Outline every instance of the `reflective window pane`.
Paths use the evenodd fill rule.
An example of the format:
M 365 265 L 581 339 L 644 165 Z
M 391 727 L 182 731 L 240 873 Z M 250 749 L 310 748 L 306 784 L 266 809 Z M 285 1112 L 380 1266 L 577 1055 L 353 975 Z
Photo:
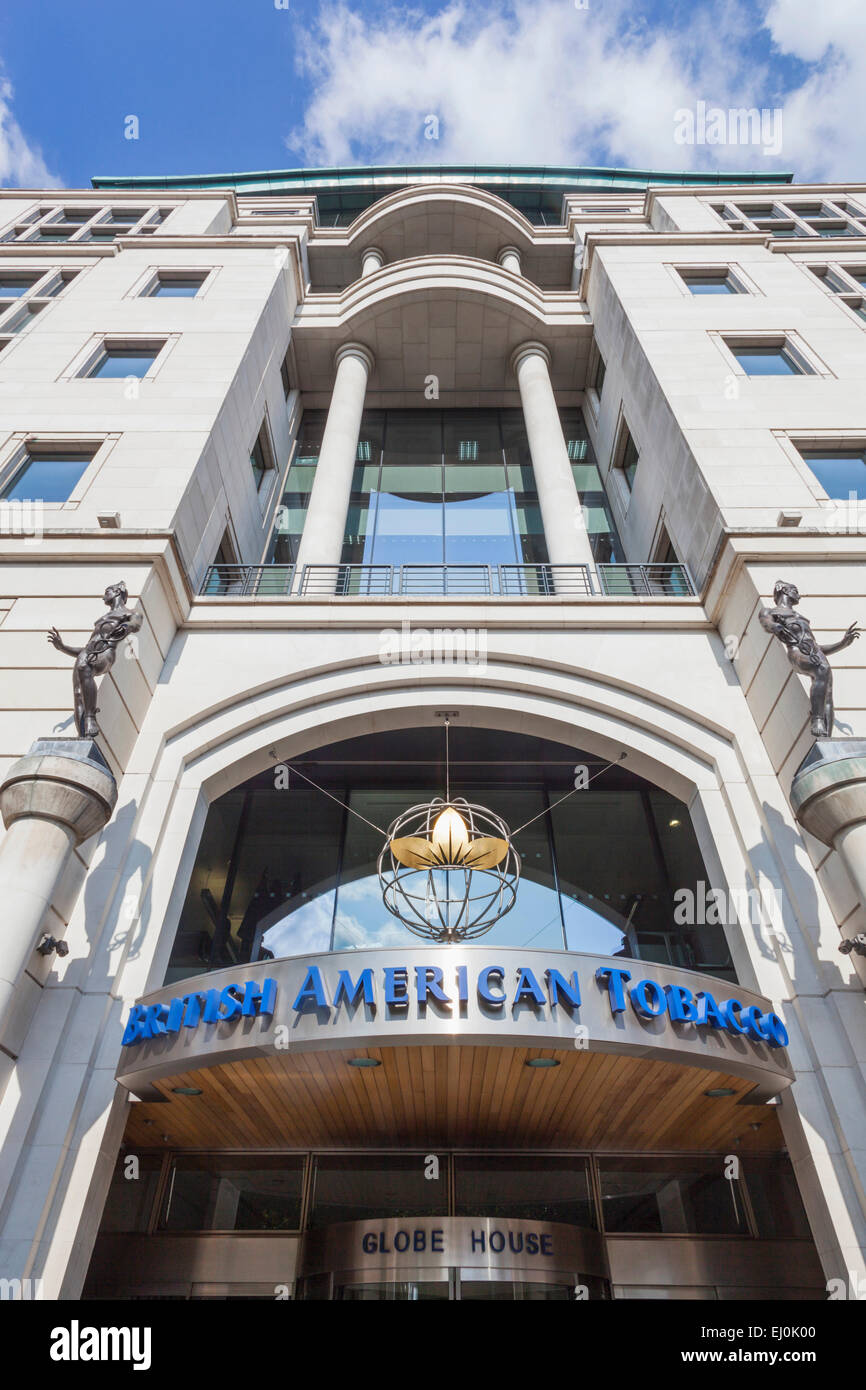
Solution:
M 739 1181 L 726 1179 L 723 1156 L 666 1158 L 642 1155 L 638 1158 L 598 1158 L 603 1220 L 607 1232 L 633 1232 L 667 1234 L 749 1234 Z
M 40 500 L 47 503 L 62 503 L 67 501 L 92 460 L 92 455 L 87 453 L 50 453 L 46 452 L 31 456 L 2 494 L 4 500 Z
M 126 1156 L 121 1152 L 103 1212 L 100 1227 L 101 1233 L 134 1232 L 143 1232 L 148 1229 L 162 1169 L 162 1154 L 135 1154 L 136 1166 L 130 1166 L 126 1161 Z
M 803 457 L 811 470 L 831 498 L 847 500 L 852 493 L 859 499 L 866 497 L 866 450 L 810 451 L 803 452 Z
M 302 1156 L 216 1155 L 183 1154 L 175 1158 L 163 1205 L 160 1229 L 175 1231 L 291 1231 L 299 1229 L 304 1161 Z
M 455 1171 L 455 1216 L 466 1216 L 519 1219 L 594 1227 L 595 1221 L 586 1159 L 570 1157 L 543 1157 L 534 1155 L 456 1155 L 454 1159 Z
M 440 1180 L 432 1181 L 425 1178 L 425 1153 L 414 1154 L 354 1155 L 319 1156 L 314 1161 L 314 1182 L 309 1228 L 316 1230 L 336 1223 L 395 1217 L 445 1216 L 448 1212 L 447 1158 L 440 1161 Z

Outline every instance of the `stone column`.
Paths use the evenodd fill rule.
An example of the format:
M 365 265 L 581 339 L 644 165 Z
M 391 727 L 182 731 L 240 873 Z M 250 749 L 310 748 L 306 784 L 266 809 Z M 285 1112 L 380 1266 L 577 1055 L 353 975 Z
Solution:
M 838 852 L 857 891 L 862 908 L 866 913 L 866 739 L 843 738 L 839 739 L 818 739 L 798 769 L 791 786 L 791 801 L 797 821 L 812 835 Z M 851 959 L 860 976 L 866 981 L 866 967 L 856 951 Z
M 297 559 L 298 583 L 305 564 L 336 565 L 340 563 L 367 383 L 374 361 L 372 353 L 360 343 L 348 343 L 339 348 L 335 356 L 336 374 L 324 433 Z
M 519 275 L 521 274 L 521 260 L 519 248 L 509 245 L 501 249 L 498 255 L 498 260 L 500 265 L 507 270 Z
M 0 1037 L 4 1030 L 14 993 L 38 943 L 45 916 L 73 848 L 103 828 L 111 816 L 117 797 L 116 783 L 95 743 L 86 739 L 37 740 L 28 753 L 14 764 L 0 787 L 0 808 L 7 831 L 0 847 L 0 902 L 4 911 L 0 928 Z
M 385 259 L 384 254 L 379 248 L 370 246 L 366 248 L 362 253 L 362 263 L 361 278 L 364 278 L 383 266 Z
M 549 373 L 550 355 L 542 343 L 528 342 L 518 347 L 512 355 L 511 364 L 517 377 L 549 558 L 552 564 L 594 564 L 591 548 L 564 438 Z

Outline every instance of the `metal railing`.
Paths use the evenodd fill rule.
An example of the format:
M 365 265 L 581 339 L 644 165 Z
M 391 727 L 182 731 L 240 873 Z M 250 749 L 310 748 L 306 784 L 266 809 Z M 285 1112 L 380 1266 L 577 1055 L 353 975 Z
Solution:
M 693 596 L 695 592 L 687 567 L 678 563 L 655 563 L 639 564 L 625 563 L 621 564 L 598 564 L 597 571 L 602 592 L 611 596 L 647 596 L 676 597 Z
M 291 593 L 295 574 L 295 565 L 272 564 L 258 565 L 218 564 L 209 567 L 200 594 L 206 596 L 254 596 L 271 595 L 286 596 Z
M 584 564 L 513 563 L 498 565 L 470 564 L 406 564 L 401 566 L 343 563 L 334 565 L 306 565 L 299 573 L 296 566 L 287 564 L 243 565 L 217 564 L 209 568 L 200 593 L 205 596 L 360 597 L 414 596 L 507 597 L 541 596 L 560 597 L 626 596 L 687 597 L 696 593 L 686 566 L 679 564 L 599 564 L 595 570 Z

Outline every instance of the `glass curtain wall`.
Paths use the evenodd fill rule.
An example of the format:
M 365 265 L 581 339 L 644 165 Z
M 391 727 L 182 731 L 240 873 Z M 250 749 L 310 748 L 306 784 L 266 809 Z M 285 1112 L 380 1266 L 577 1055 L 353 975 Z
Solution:
M 270 770 L 220 798 L 210 806 L 171 956 L 166 983 L 246 961 L 340 949 L 405 946 L 414 939 L 384 907 L 375 865 L 388 825 L 406 808 L 444 792 L 443 738 L 441 729 L 413 729 L 356 739 L 324 748 L 297 763 L 334 801 L 289 768 L 287 787 Z M 735 980 L 722 925 L 700 906 L 707 877 L 686 805 L 618 765 L 603 772 L 601 763 L 557 744 L 490 731 L 454 729 L 451 742 L 452 792 L 488 806 L 508 822 L 523 864 L 516 906 L 483 938 L 485 943 L 627 956 L 692 968 Z M 698 908 L 688 925 L 677 924 L 675 893 L 687 887 Z M 568 797 L 577 764 L 588 766 L 592 784 Z
M 456 566 L 545 563 L 548 557 L 523 415 L 520 409 L 430 410 L 366 410 L 362 420 L 341 561 L 354 564 Z M 276 563 L 291 563 L 296 558 L 328 412 L 310 409 L 302 417 L 296 453 L 278 515 L 270 559 Z M 560 411 L 568 451 L 596 561 L 619 560 L 620 545 L 579 408 Z

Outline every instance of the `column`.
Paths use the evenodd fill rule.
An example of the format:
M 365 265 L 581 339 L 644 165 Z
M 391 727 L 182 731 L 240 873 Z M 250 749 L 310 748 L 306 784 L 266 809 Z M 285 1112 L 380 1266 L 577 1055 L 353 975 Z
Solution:
M 592 552 L 565 442 L 549 373 L 550 355 L 542 343 L 527 342 L 518 347 L 512 355 L 511 364 L 517 377 L 550 564 L 593 564 Z
M 818 739 L 795 773 L 791 789 L 791 802 L 797 820 L 808 832 L 838 853 L 858 894 L 862 908 L 866 913 L 866 739 L 847 737 Z M 866 964 L 857 950 L 852 956 L 852 964 L 866 985 Z
M 3 906 L 3 919 L 0 925 L 0 1037 L 5 1026 L 13 997 L 38 942 L 45 916 L 73 848 L 103 828 L 111 816 L 117 796 L 116 782 L 93 741 L 78 739 L 37 740 L 28 754 L 13 765 L 0 788 L 0 808 L 7 831 L 0 847 L 0 902 Z
M 501 249 L 498 255 L 498 260 L 500 265 L 507 270 L 519 275 L 521 274 L 521 261 L 519 248 L 509 245 Z
M 383 253 L 379 248 L 370 246 L 366 248 L 362 253 L 362 263 L 361 278 L 364 278 L 380 268 L 384 264 L 385 258 Z
M 348 343 L 339 348 L 334 358 L 336 371 L 326 424 L 297 559 L 297 570 L 299 577 L 303 566 L 309 564 L 338 565 L 341 558 L 361 421 L 368 378 L 374 364 L 373 354 L 360 343 Z

